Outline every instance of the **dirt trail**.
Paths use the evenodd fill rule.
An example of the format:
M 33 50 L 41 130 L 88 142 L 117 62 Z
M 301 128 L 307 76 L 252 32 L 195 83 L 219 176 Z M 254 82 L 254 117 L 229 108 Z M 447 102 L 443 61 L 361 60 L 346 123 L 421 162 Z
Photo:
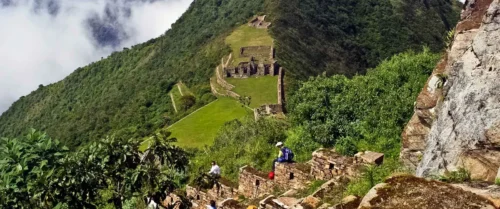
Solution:
M 178 89 L 182 97 L 183 96 L 185 95 L 183 93 L 180 85 L 183 83 L 179 82 L 179 84 L 177 84 Z
M 170 96 L 172 101 L 172 104 L 176 113 L 178 112 L 175 102 L 174 98 L 172 94 L 173 93 L 169 93 Z

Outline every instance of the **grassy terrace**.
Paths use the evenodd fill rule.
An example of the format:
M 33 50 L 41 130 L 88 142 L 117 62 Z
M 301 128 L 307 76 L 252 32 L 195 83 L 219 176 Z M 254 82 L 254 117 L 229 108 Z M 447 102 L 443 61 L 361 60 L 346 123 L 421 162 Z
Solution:
M 259 29 L 251 27 L 245 24 L 239 27 L 230 35 L 226 38 L 225 42 L 231 47 L 233 54 L 233 65 L 243 61 L 248 61 L 248 58 L 239 58 L 240 48 L 247 46 L 271 46 L 273 41 L 272 37 L 268 33 L 267 29 Z
M 227 81 L 236 87 L 232 90 L 242 96 L 251 96 L 251 102 L 250 107 L 255 108 L 267 103 L 268 104 L 276 104 L 278 99 L 277 96 L 277 88 L 278 76 L 262 76 L 260 77 L 252 77 L 244 79 L 232 78 L 228 78 Z
M 192 114 L 186 117 L 178 122 L 167 128 L 168 131 L 172 132 L 172 136 L 178 139 L 178 145 L 185 148 L 200 147 L 212 144 L 215 136 L 219 129 L 227 122 L 235 119 L 239 119 L 251 114 L 251 110 L 242 106 L 240 103 L 233 99 L 223 97 L 208 105 L 201 108 Z M 141 149 L 146 149 L 148 145 L 148 141 L 146 141 L 142 144 Z

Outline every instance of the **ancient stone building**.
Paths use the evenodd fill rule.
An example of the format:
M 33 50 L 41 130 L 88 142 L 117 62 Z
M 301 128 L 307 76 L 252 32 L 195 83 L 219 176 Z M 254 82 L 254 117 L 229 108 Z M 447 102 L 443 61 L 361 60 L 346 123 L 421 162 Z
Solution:
M 345 156 L 341 155 L 333 150 L 327 149 L 319 149 L 312 154 L 313 158 L 311 162 L 312 167 L 311 170 L 311 174 L 315 179 L 322 180 L 328 180 L 333 178 L 337 176 L 346 176 L 351 177 L 355 176 L 359 173 L 359 169 L 364 165 L 369 164 L 373 164 L 380 165 L 383 161 L 384 154 L 375 152 L 368 151 L 362 152 L 357 153 L 354 157 Z
M 249 166 L 245 166 L 240 168 L 239 179 L 239 185 L 238 190 L 239 194 L 243 195 L 250 198 L 257 198 L 269 193 L 269 191 L 272 191 L 274 187 L 274 182 L 268 178 L 266 174 L 255 169 Z
M 285 190 L 290 189 L 299 189 L 304 187 L 312 180 L 311 175 L 311 165 L 307 164 L 299 163 L 277 163 L 275 170 L 275 177 L 274 181 L 276 185 L 280 188 Z
M 330 149 L 319 149 L 312 154 L 312 160 L 307 163 L 276 163 L 274 179 L 269 179 L 266 173 L 257 170 L 249 166 L 245 166 L 240 169 L 238 185 L 223 178 L 219 181 L 220 187 L 214 186 L 213 188 L 204 190 L 187 186 L 186 191 L 188 198 L 193 202 L 193 208 L 203 208 L 208 204 L 210 200 L 215 200 L 221 208 L 237 209 L 242 207 L 236 200 L 243 195 L 246 199 L 255 200 L 265 197 L 260 203 L 259 208 L 277 208 L 281 209 L 296 208 L 307 208 L 312 206 L 317 207 L 321 200 L 327 194 L 338 188 L 346 183 L 350 177 L 356 176 L 362 166 L 368 164 L 380 164 L 383 160 L 383 154 L 369 151 L 357 153 L 354 157 L 343 156 Z M 295 191 L 306 188 L 312 181 L 319 180 L 329 180 L 311 195 L 303 199 L 299 199 L 284 195 L 277 197 L 270 195 L 276 191 Z
M 241 47 L 238 57 L 247 59 L 248 61 L 239 62 L 236 66 L 230 66 L 230 62 L 223 63 L 223 72 L 225 77 L 243 78 L 247 78 L 251 76 L 263 76 L 267 75 L 274 76 L 278 74 L 279 67 L 277 63 L 274 59 L 274 48 L 271 46 L 249 46 L 245 47 Z
M 271 24 L 272 23 L 268 22 L 265 21 L 266 15 L 261 15 L 263 16 L 257 16 L 250 21 L 249 22 L 248 24 L 249 26 L 261 29 L 267 29 Z
M 207 208 L 204 206 L 209 204 L 210 200 L 214 200 L 220 202 L 224 200 L 237 198 L 238 194 L 237 187 L 238 189 L 238 185 L 231 182 L 223 178 L 219 178 L 219 185 L 214 185 L 211 189 L 207 189 L 197 188 L 190 186 L 186 186 L 186 193 L 188 198 L 190 198 L 194 208 Z
M 316 151 L 312 154 L 313 158 L 311 162 L 312 166 L 312 170 L 311 174 L 313 175 L 315 179 L 322 180 L 326 180 L 331 179 L 336 176 L 345 175 L 353 175 L 354 171 L 353 166 L 355 167 L 354 158 L 341 155 L 332 150 L 328 149 L 321 149 Z

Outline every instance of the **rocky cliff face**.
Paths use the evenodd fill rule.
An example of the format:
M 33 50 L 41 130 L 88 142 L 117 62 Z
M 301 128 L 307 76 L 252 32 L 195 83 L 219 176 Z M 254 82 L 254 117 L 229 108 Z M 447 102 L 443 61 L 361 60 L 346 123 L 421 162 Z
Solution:
M 472 172 L 472 178 L 493 181 L 500 165 L 500 4 L 499 0 L 466 0 L 461 20 L 457 26 L 453 44 L 436 68 L 419 96 L 415 105 L 415 114 L 403 132 L 403 148 L 401 154 L 402 161 L 408 166 L 417 168 L 417 175 L 423 176 L 455 170 L 459 167 L 464 167 Z

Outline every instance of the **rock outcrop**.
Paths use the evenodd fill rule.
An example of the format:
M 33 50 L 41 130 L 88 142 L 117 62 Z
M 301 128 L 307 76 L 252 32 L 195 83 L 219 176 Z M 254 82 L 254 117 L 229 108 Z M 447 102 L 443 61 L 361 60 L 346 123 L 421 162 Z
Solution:
M 401 160 L 409 167 L 417 168 L 417 175 L 422 176 L 440 174 L 463 167 L 470 171 L 474 179 L 493 181 L 500 166 L 500 135 L 500 40 L 500 4 L 498 0 L 470 0 L 465 2 L 464 9 L 461 16 L 461 20 L 456 27 L 456 32 L 452 46 L 440 62 L 426 83 L 415 104 L 415 113 L 402 134 L 402 143 Z
M 486 198 L 453 186 L 449 184 L 432 180 L 428 180 L 408 175 L 391 177 L 383 183 L 379 184 L 370 190 L 360 203 L 359 209 L 366 209 L 375 208 L 379 209 L 400 208 L 425 209 L 445 209 L 449 208 L 472 209 L 494 209 L 496 208 L 492 202 Z

